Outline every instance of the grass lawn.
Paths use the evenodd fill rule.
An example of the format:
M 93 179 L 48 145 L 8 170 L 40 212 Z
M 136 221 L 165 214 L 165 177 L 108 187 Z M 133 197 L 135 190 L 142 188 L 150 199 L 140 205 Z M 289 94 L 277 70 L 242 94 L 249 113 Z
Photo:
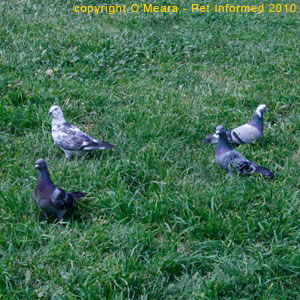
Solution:
M 300 51 L 300 1 L 296 0 L 296 13 L 227 13 L 194 13 L 181 10 L 177 13 L 134 13 L 86 15 L 73 13 L 74 1 L 11 0 L 0 2 L 0 293 L 0 299 L 266 299 L 300 299 L 300 207 L 299 184 L 300 164 Z M 254 145 L 244 145 L 237 148 L 249 159 L 269 168 L 275 173 L 274 181 L 258 176 L 246 176 L 231 178 L 215 162 L 215 146 L 200 142 L 220 124 L 233 128 L 250 120 L 258 104 L 266 104 L 269 109 L 265 116 L 265 136 Z M 89 194 L 66 216 L 64 228 L 60 228 L 53 219 L 48 224 L 32 197 L 38 173 L 34 168 L 35 160 L 41 158 L 47 160 L 53 181 L 68 191 L 83 190 Z M 54 144 L 51 134 L 50 105 L 60 105 L 68 121 L 96 137 L 118 146 L 112 151 L 99 151 L 66 161 L 62 150 Z M 185 0 L 174 4 L 189 8 L 193 1 Z M 102 4 L 97 0 L 78 4 Z M 54 73 L 52 78 L 45 73 L 50 68 Z

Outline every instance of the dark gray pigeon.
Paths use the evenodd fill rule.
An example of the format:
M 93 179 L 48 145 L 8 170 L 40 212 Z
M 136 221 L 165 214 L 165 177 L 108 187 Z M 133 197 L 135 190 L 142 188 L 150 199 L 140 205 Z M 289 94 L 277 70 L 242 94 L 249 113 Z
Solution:
M 255 141 L 257 141 L 262 137 L 263 133 L 264 125 L 263 114 L 268 110 L 265 104 L 260 104 L 257 108 L 254 116 L 252 120 L 248 123 L 226 132 L 228 139 L 230 143 L 239 144 L 249 144 Z M 218 143 L 218 139 L 217 135 L 208 134 L 202 142 L 209 144 L 214 144 Z
M 216 129 L 216 134 L 218 137 L 218 144 L 216 150 L 216 155 L 215 153 L 216 160 L 219 166 L 223 169 L 230 172 L 230 174 L 237 171 L 240 174 L 250 174 L 254 173 L 261 174 L 273 178 L 274 174 L 268 169 L 256 164 L 251 162 L 247 159 L 240 153 L 233 149 L 228 139 L 225 128 L 220 124 Z
M 70 158 L 77 153 L 83 153 L 89 151 L 103 149 L 111 149 L 115 147 L 115 146 L 109 143 L 95 139 L 82 131 L 78 128 L 68 123 L 64 118 L 63 112 L 59 106 L 52 106 L 49 111 L 52 118 L 52 136 L 56 144 L 65 152 L 66 158 Z
M 55 215 L 59 221 L 63 219 L 63 217 L 69 208 L 73 206 L 79 198 L 83 197 L 87 194 L 83 192 L 66 192 L 60 188 L 55 185 L 52 181 L 50 177 L 47 164 L 44 159 L 40 159 L 36 161 L 35 168 L 39 170 L 38 182 L 35 188 L 33 196 L 34 199 L 39 206 L 44 212 L 47 221 L 50 215 Z

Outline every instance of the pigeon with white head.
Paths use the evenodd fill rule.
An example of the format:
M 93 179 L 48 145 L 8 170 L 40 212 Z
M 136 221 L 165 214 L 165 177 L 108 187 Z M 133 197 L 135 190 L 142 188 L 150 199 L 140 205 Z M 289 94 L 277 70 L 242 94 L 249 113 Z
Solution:
M 83 153 L 94 150 L 111 149 L 115 147 L 115 146 L 107 142 L 101 141 L 94 138 L 85 133 L 75 126 L 71 125 L 65 120 L 63 112 L 59 106 L 52 106 L 49 111 L 49 115 L 51 115 L 52 119 L 51 128 L 52 126 L 52 136 L 56 144 L 65 152 L 66 158 L 69 158 L 78 153 Z
M 251 121 L 234 129 L 230 130 L 226 132 L 229 142 L 233 144 L 249 144 L 253 142 L 257 141 L 262 137 L 264 129 L 264 113 L 268 111 L 267 105 L 261 104 L 257 108 L 254 116 Z M 202 142 L 209 144 L 214 144 L 218 143 L 218 137 L 216 134 L 212 135 L 213 134 L 208 134 Z

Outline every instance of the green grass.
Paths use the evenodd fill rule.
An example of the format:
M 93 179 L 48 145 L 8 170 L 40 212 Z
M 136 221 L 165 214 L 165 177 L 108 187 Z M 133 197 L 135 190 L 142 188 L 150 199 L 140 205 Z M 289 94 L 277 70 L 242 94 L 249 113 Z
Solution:
M 126 14 L 93 16 L 75 15 L 72 11 L 74 1 L 12 1 L 0 1 L 0 212 L 0 299 L 300 299 L 300 204 L 299 200 L 300 148 L 300 105 L 299 0 L 293 1 L 299 6 L 295 14 L 200 14 L 188 12 L 175 14 Z M 249 121 L 258 104 L 268 105 L 264 137 L 257 144 L 238 147 L 240 151 L 251 160 L 269 168 L 276 174 L 273 181 L 257 176 L 231 178 L 215 164 L 214 155 L 215 147 L 201 143 L 206 133 L 213 133 L 219 123 L 231 128 Z M 64 229 L 59 228 L 54 220 L 48 224 L 31 196 L 38 176 L 33 163 L 39 158 L 47 159 L 53 182 L 67 190 L 83 190 L 89 193 L 66 218 Z M 113 151 L 94 153 L 66 161 L 63 153 L 52 141 L 48 111 L 52 104 L 61 105 L 67 120 L 94 136 L 118 145 Z M 48 68 L 55 70 L 52 79 L 44 73 Z M 189 0 L 180 5 L 188 6 Z

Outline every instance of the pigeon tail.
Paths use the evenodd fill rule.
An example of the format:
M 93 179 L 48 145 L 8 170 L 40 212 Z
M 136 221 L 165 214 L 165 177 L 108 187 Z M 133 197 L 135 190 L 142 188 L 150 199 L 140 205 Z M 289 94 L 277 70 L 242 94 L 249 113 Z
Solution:
M 274 176 L 274 174 L 268 169 L 259 165 L 255 164 L 254 163 L 256 169 L 255 170 L 255 171 L 257 174 L 261 174 L 265 176 L 270 176 L 272 179 Z
M 93 141 L 83 146 L 82 147 L 80 150 L 84 150 L 86 151 L 90 150 L 105 149 L 110 149 L 115 148 L 115 146 L 107 142 L 99 141 Z
M 218 137 L 217 139 L 214 135 L 210 134 L 207 134 L 206 137 L 206 139 L 202 140 L 203 143 L 210 144 L 217 144 L 218 142 Z
M 74 197 L 76 201 L 81 198 L 86 196 L 88 194 L 84 192 L 76 191 L 78 192 L 73 192 L 71 193 L 73 197 Z

